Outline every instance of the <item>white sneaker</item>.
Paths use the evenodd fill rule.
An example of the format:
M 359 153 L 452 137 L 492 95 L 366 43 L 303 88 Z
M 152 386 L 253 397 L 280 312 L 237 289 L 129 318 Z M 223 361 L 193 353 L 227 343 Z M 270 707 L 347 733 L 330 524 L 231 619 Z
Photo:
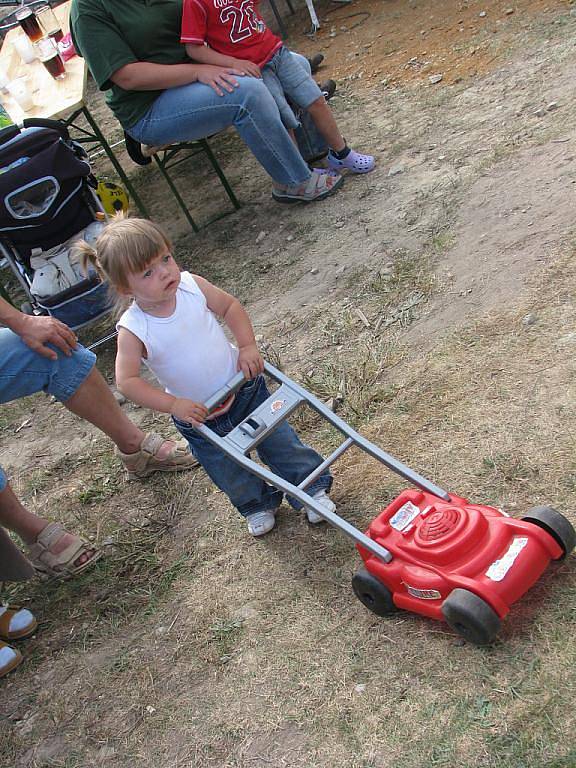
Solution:
M 321 504 L 327 511 L 332 512 L 336 511 L 336 504 L 330 499 L 325 490 L 320 490 L 313 495 L 313 498 Z M 306 513 L 308 520 L 311 524 L 317 524 L 324 521 L 324 518 L 311 508 L 306 507 Z
M 248 526 L 248 530 L 251 535 L 256 537 L 264 535 L 273 529 L 275 525 L 275 510 L 263 510 L 265 511 L 256 512 L 246 517 Z

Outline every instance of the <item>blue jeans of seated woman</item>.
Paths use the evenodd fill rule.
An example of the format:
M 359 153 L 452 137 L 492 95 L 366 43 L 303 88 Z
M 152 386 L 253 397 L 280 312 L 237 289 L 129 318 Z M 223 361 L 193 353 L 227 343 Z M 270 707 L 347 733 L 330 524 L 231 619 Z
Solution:
M 218 448 L 214 446 L 190 425 L 174 418 L 175 426 L 188 442 L 192 452 L 216 485 L 227 494 L 231 502 L 244 517 L 256 512 L 275 509 L 281 504 L 283 493 L 238 465 Z M 302 443 L 290 425 L 284 420 L 257 448 L 258 456 L 273 472 L 296 486 L 324 460 L 316 451 Z M 245 384 L 237 394 L 230 410 L 221 416 L 206 422 L 207 426 L 220 436 L 224 436 L 245 419 L 252 411 L 270 396 L 263 377 L 259 376 Z M 326 471 L 307 488 L 307 492 L 312 495 L 320 490 L 329 490 L 332 484 L 332 476 Z M 288 497 L 289 503 L 296 509 L 301 509 L 302 505 L 296 499 Z
M 240 136 L 259 162 L 276 183 L 283 185 L 298 185 L 310 179 L 311 172 L 284 126 L 275 100 L 261 79 L 251 77 L 235 76 L 239 85 L 230 93 L 225 91 L 223 96 L 218 96 L 210 86 L 198 82 L 169 89 L 162 92 L 145 115 L 126 131 L 140 143 L 157 146 L 174 142 L 195 140 L 208 137 L 232 125 L 236 128 Z

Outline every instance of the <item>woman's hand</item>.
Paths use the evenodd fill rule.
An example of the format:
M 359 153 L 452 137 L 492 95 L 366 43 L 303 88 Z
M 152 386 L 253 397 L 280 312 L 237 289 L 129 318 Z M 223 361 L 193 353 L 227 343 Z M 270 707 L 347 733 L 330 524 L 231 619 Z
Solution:
M 238 370 L 242 371 L 246 379 L 249 380 L 264 372 L 264 362 L 255 343 L 239 348 L 238 365 Z
M 198 65 L 197 81 L 210 86 L 219 96 L 223 96 L 225 91 L 231 93 L 239 84 L 233 75 L 244 75 L 243 71 L 239 69 L 231 67 L 223 67 L 205 64 L 207 65 Z
M 238 59 L 234 59 L 233 67 L 238 70 L 243 74 L 249 76 L 261 79 L 262 77 L 260 67 L 256 64 L 248 60 Z
M 171 414 L 179 420 L 196 426 L 200 426 L 205 421 L 209 414 L 204 405 L 185 398 L 176 398 L 172 406 Z

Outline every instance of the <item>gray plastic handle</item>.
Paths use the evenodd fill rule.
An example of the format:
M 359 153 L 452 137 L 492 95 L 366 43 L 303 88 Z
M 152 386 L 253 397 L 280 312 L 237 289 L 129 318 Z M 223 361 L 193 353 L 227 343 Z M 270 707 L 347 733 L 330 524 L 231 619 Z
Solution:
M 211 411 L 224 401 L 232 394 L 238 391 L 245 382 L 246 380 L 242 372 L 239 372 L 222 387 L 205 401 L 204 405 L 210 413 Z

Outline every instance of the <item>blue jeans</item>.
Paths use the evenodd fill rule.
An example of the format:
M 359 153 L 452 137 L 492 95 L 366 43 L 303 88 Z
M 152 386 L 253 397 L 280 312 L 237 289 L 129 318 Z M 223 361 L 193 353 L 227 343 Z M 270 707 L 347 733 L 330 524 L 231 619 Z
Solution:
M 244 517 L 256 512 L 276 509 L 282 502 L 282 493 L 240 466 L 207 440 L 189 424 L 174 418 L 175 426 L 188 442 L 192 452 L 216 485 L 227 494 L 231 502 Z M 272 471 L 294 485 L 298 485 L 306 476 L 322 462 L 322 458 L 316 451 L 302 443 L 290 425 L 284 420 L 257 448 L 258 456 Z M 252 411 L 270 396 L 263 377 L 259 376 L 245 384 L 237 394 L 230 410 L 223 415 L 207 422 L 206 426 L 220 436 L 224 436 L 245 419 Z M 332 477 L 326 470 L 306 489 L 311 495 L 320 490 L 329 490 L 332 484 Z M 297 510 L 303 506 L 294 498 L 288 497 L 289 503 Z
M 290 129 L 295 129 L 299 127 L 300 123 L 289 104 L 286 97 L 303 109 L 307 109 L 312 103 L 322 97 L 322 93 L 319 87 L 312 77 L 309 63 L 305 57 L 290 51 L 283 45 L 262 68 L 262 78 L 266 86 L 273 96 L 279 109 L 282 120 L 285 126 Z
M 262 81 L 258 78 L 237 76 L 238 86 L 232 93 L 225 92 L 221 97 L 209 86 L 198 82 L 165 90 L 159 96 L 145 115 L 126 131 L 142 144 L 159 145 L 205 138 L 219 132 L 232 125 L 237 129 L 239 135 L 274 181 L 282 185 L 298 185 L 310 179 L 311 172 L 284 126 L 274 99 Z
M 93 353 L 80 346 L 68 357 L 56 349 L 59 357 L 55 362 L 33 351 L 14 333 L 7 329 L 0 329 L 0 404 L 43 391 L 63 402 L 72 397 L 94 367 L 96 358 Z M 4 472 L 0 467 L 0 492 L 5 489 L 8 481 Z

